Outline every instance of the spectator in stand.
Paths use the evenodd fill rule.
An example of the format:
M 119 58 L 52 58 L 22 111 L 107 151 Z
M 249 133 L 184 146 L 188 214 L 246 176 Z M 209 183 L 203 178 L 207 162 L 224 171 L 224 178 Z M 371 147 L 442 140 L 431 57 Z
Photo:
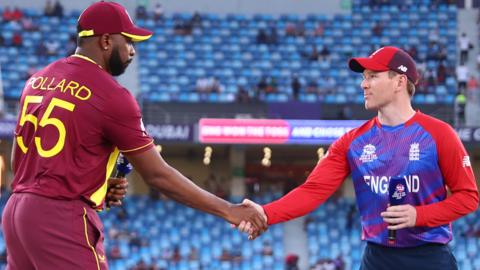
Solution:
M 180 252 L 180 250 L 178 246 L 175 246 L 175 247 L 172 254 L 171 259 L 171 260 L 173 263 L 177 263 L 181 261 L 182 259 Z
M 262 249 L 262 255 L 265 256 L 272 256 L 273 254 L 273 249 L 269 241 L 267 240 L 265 241 L 264 241 Z
M 198 78 L 196 82 L 196 86 L 195 87 L 197 92 L 201 94 L 203 93 L 207 93 L 211 90 L 208 89 L 208 78 Z
M 11 20 L 14 21 L 20 21 L 23 17 L 23 12 L 17 7 L 15 7 L 11 15 Z
M 418 51 L 415 45 L 411 45 L 407 52 L 408 53 L 410 54 L 413 59 L 417 61 L 419 60 L 418 57 Z
M 61 18 L 63 17 L 64 13 L 64 8 L 62 4 L 61 4 L 59 0 L 57 0 L 55 3 L 53 11 L 53 16 L 55 16 Z
M 429 43 L 428 48 L 427 58 L 426 60 L 436 61 L 438 59 L 439 51 L 440 53 L 440 48 L 439 44 L 435 43 Z
M 430 43 L 434 43 L 435 44 L 439 42 L 439 34 L 437 30 L 436 29 L 432 29 L 434 30 L 429 31 L 429 34 L 428 39 Z
M 474 93 L 479 90 L 479 83 L 476 77 L 472 75 L 469 80 L 467 84 L 467 98 L 475 98 Z
M 441 85 L 445 84 L 446 80 L 447 72 L 447 70 L 443 62 L 440 62 L 437 68 L 437 82 L 440 86 Z
M 319 53 L 317 48 L 316 45 L 312 45 L 312 48 L 310 52 L 307 51 L 307 52 L 302 53 L 304 57 L 311 61 L 317 62 L 319 59 L 320 54 Z
M 11 42 L 13 46 L 18 47 L 24 46 L 23 45 L 23 39 L 22 35 L 18 32 L 15 32 L 13 36 L 12 37 L 12 42 Z
M 264 75 L 257 84 L 256 90 L 257 94 L 256 97 L 259 98 L 260 94 L 266 92 L 268 86 L 266 77 Z
M 246 91 L 245 87 L 239 85 L 237 90 L 236 99 L 237 102 L 246 103 L 248 103 L 250 101 L 250 97 L 247 90 Z
M 154 20 L 157 21 L 163 20 L 164 12 L 164 11 L 163 7 L 161 3 L 157 3 L 155 6 L 154 11 Z
M 447 48 L 444 46 L 446 45 L 440 44 L 439 49 L 437 56 L 437 60 L 440 61 L 446 61 L 447 59 Z
M 224 86 L 218 81 L 216 77 L 213 76 L 209 78 L 208 83 L 208 88 L 210 89 L 210 93 L 211 92 L 219 93 L 224 91 Z
M 191 34 L 193 30 L 193 25 L 192 27 L 191 21 L 186 22 L 180 21 L 182 20 L 177 20 L 174 25 L 174 30 L 175 34 L 180 35 L 189 35 Z
M 46 52 L 47 56 L 54 56 L 58 54 L 58 51 L 60 47 L 60 43 L 56 40 L 52 39 L 47 39 L 44 43 L 45 49 L 46 47 Z
M 136 18 L 139 19 L 147 19 L 148 17 L 146 6 L 142 4 L 139 4 L 136 9 Z
M 3 22 L 7 22 L 12 21 L 14 16 L 13 12 L 10 7 L 6 6 L 2 14 L 2 18 Z
M 29 32 L 33 31 L 37 31 L 39 30 L 38 26 L 36 26 L 33 22 L 32 18 L 28 17 L 23 17 L 21 20 L 22 29 L 25 31 L 29 31 Z
M 201 17 L 200 13 L 197 11 L 195 11 L 190 21 L 190 25 L 193 27 L 191 28 L 196 27 L 201 27 L 202 18 Z
M 11 8 L 7 6 L 7 8 L 6 6 L 2 13 L 2 21 L 5 23 L 13 20 L 13 12 Z
M 278 84 L 276 78 L 272 77 L 268 77 L 267 82 L 266 94 L 267 93 L 276 93 L 278 88 Z
M 0 35 L 0 47 L 3 46 L 5 46 L 5 40 L 1 32 Z
M 67 55 L 71 55 L 75 53 L 76 45 L 76 36 L 74 35 L 70 35 L 69 39 L 66 46 Z
M 455 109 L 454 107 L 455 113 L 455 117 L 456 115 L 455 122 L 455 126 L 461 126 L 465 124 L 465 114 L 466 98 L 463 92 L 461 91 L 459 91 L 455 99 Z
M 327 94 L 331 94 L 335 93 L 336 83 L 335 78 L 328 76 L 324 83 L 324 87 L 323 92 L 325 92 Z
M 190 251 L 190 253 L 188 257 L 189 260 L 191 261 L 195 261 L 199 259 L 198 252 L 197 248 L 196 247 L 192 247 Z
M 136 265 L 132 268 L 130 269 L 133 270 L 149 270 L 149 267 L 148 266 L 143 259 L 140 259 Z
M 383 32 L 383 26 L 381 22 L 378 22 L 373 26 L 372 31 L 373 35 L 379 37 L 377 36 L 381 36 Z
M 464 63 L 467 61 L 468 61 L 469 50 L 473 48 L 473 46 L 469 38 L 465 32 L 464 31 L 461 35 L 460 39 L 459 37 L 460 56 L 460 65 L 466 64 Z
M 270 35 L 268 39 L 269 42 L 268 43 L 272 45 L 276 45 L 278 42 L 278 35 L 277 30 L 275 26 L 271 26 L 270 29 Z
M 325 61 L 330 62 L 330 52 L 327 47 L 327 46 L 324 45 L 321 51 L 320 52 L 320 61 Z
M 54 7 L 51 1 L 52 0 L 47 0 L 46 3 L 45 7 L 44 8 L 44 15 L 48 17 L 54 16 Z
M 318 87 L 318 83 L 315 79 L 311 79 L 313 80 L 310 80 L 307 86 L 307 93 L 317 93 L 319 91 Z
M 298 262 L 299 258 L 298 255 L 294 254 L 290 254 L 286 256 L 285 260 L 285 264 L 286 270 L 299 270 Z
M 230 254 L 229 249 L 228 251 L 225 247 L 224 249 L 223 247 L 222 252 L 219 258 L 220 261 L 231 261 L 233 260 L 233 256 Z
M 160 256 L 161 259 L 166 261 L 170 261 L 172 259 L 173 253 L 170 249 L 169 247 L 166 247 L 162 252 Z
M 432 69 L 427 69 L 426 73 L 427 85 L 427 92 L 430 93 L 434 93 L 436 85 L 437 85 L 437 81 L 436 74 Z
M 116 244 L 114 244 L 111 249 L 108 258 L 112 260 L 116 260 L 124 258 L 123 257 L 120 250 L 119 246 Z
M 305 34 L 305 27 L 303 22 L 298 22 L 295 27 L 295 35 L 299 37 L 303 37 Z
M 338 255 L 333 261 L 335 266 L 335 270 L 344 270 L 345 268 L 345 263 L 343 259 L 342 255 Z
M 42 57 L 46 56 L 47 54 L 47 48 L 45 46 L 44 42 L 41 42 L 37 47 L 36 51 L 36 55 Z
M 295 100 L 298 100 L 299 95 L 301 91 L 302 85 L 299 78 L 297 74 L 294 74 L 292 78 L 291 87 L 293 96 Z
M 288 36 L 296 36 L 296 29 L 295 24 L 294 24 L 290 22 L 288 22 L 285 27 L 285 34 Z
M 257 44 L 268 44 L 269 40 L 269 38 L 265 30 L 266 29 L 259 29 L 257 33 L 256 40 Z
M 456 72 L 458 87 L 458 91 L 462 91 L 463 92 L 466 88 L 469 75 L 469 71 L 468 67 L 464 64 L 457 66 L 456 71 Z
M 324 33 L 324 27 L 323 23 L 318 23 L 317 26 L 314 31 L 314 36 L 318 37 L 322 37 Z
M 135 232 L 132 232 L 130 236 L 130 238 L 129 245 L 131 249 L 133 249 L 137 250 L 141 247 L 146 245 L 139 235 Z

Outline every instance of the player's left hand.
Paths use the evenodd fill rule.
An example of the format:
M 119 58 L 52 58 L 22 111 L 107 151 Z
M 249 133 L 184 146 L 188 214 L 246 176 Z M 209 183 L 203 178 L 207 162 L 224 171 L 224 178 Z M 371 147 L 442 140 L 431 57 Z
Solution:
M 128 186 L 128 182 L 126 178 L 109 178 L 108 181 L 108 189 L 106 199 L 106 203 L 107 207 L 120 206 L 122 205 L 122 201 L 125 196 L 127 192 Z
M 392 230 L 396 230 L 410 227 L 414 227 L 416 223 L 416 217 L 417 215 L 415 207 L 406 203 L 405 205 L 389 206 L 385 211 L 381 213 L 384 221 L 389 224 L 388 229 Z

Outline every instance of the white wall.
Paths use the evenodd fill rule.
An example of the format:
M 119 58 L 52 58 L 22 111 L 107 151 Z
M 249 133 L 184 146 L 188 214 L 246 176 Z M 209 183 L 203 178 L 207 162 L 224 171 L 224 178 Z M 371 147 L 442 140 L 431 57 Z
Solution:
M 300 14 L 309 14 L 313 13 L 322 14 L 327 14 L 345 12 L 340 6 L 341 0 L 332 0 L 328 1 L 322 0 L 232 0 L 144 0 L 142 1 L 138 0 L 138 2 L 148 2 L 152 8 L 158 2 L 162 4 L 167 13 L 178 12 L 187 12 L 192 13 L 196 11 L 221 14 L 231 13 L 250 14 L 256 13 L 275 14 L 283 14 L 287 13 Z M 8 6 L 31 7 L 41 9 L 44 7 L 46 0 L 15 0 L 11 1 L 0 1 L 0 6 Z M 76 9 L 81 11 L 94 1 L 90 0 L 78 0 L 74 1 L 66 0 L 60 0 L 63 4 L 66 10 Z M 130 12 L 133 12 L 137 2 L 132 0 L 118 0 L 118 2 L 127 7 Z

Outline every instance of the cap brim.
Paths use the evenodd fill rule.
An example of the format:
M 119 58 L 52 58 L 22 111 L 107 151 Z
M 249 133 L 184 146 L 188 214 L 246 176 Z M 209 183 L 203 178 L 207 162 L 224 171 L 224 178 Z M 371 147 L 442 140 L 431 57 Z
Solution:
M 136 27 L 134 27 L 125 32 L 121 32 L 121 34 L 128 37 L 132 39 L 133 42 L 139 42 L 144 41 L 148 39 L 152 36 L 153 33 L 150 31 L 142 28 Z
M 361 73 L 362 72 L 366 69 L 368 69 L 374 71 L 385 71 L 389 70 L 389 67 L 378 63 L 376 62 L 371 58 L 351 58 L 349 62 L 349 67 L 352 71 Z

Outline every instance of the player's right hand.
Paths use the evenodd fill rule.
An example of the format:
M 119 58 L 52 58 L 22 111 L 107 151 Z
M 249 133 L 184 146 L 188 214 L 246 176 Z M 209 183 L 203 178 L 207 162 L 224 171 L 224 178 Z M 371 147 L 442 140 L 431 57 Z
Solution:
M 268 229 L 268 225 L 264 216 L 254 205 L 242 203 L 243 204 L 236 204 L 232 205 L 230 211 L 229 218 L 226 219 L 235 226 L 239 226 L 242 225 L 242 228 L 245 229 L 243 223 L 248 223 L 249 225 L 248 229 L 250 235 L 254 236 L 252 239 L 256 237 Z
M 232 225 L 235 227 L 241 232 L 249 233 L 248 234 L 248 240 L 252 240 L 256 238 L 264 232 L 262 231 L 257 230 L 253 227 L 251 222 L 244 220 L 242 220 L 238 226 Z M 254 207 L 261 215 L 265 223 L 267 223 L 267 217 L 262 206 L 248 199 L 244 199 L 242 203 L 244 205 Z

